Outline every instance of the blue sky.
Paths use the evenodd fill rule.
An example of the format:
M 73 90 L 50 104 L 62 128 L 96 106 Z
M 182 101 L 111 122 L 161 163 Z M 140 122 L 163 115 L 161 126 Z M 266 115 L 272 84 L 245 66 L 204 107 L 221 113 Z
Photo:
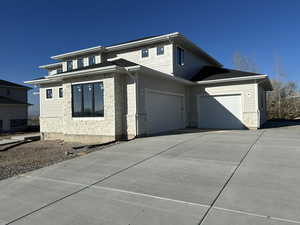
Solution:
M 300 69 L 298 65 L 300 61 L 299 41 L 300 37 L 300 21 L 299 17 L 300 7 L 300 1 L 296 0 L 227 0 L 167 1 L 159 0 L 145 1 L 141 0 L 127 1 L 87 0 L 83 1 L 31 0 L 2 0 L 0 4 L 0 25 L 1 29 L 0 38 L 0 78 L 19 83 L 47 74 L 37 66 L 53 62 L 49 57 L 57 54 L 98 45 L 108 45 L 145 36 L 163 34 L 176 31 L 181 32 L 227 67 L 233 67 L 233 53 L 238 52 L 252 59 L 257 65 L 260 72 L 274 76 L 274 68 L 277 61 L 287 75 L 287 79 L 295 81 L 300 85 Z M 30 102 L 36 102 L 37 98 L 30 95 Z

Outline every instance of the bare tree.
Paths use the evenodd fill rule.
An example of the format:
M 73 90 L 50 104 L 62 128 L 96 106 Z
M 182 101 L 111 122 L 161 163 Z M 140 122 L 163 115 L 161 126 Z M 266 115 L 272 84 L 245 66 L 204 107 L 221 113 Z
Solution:
M 268 119 L 292 119 L 300 117 L 300 92 L 296 82 L 288 81 L 286 73 L 284 71 L 280 57 L 275 57 L 275 64 L 274 68 L 276 77 L 270 81 L 273 87 L 273 91 L 267 93 L 267 101 Z M 258 72 L 257 66 L 254 61 L 238 52 L 236 52 L 233 57 L 234 65 L 236 69 L 251 72 Z
M 258 72 L 258 69 L 256 63 L 248 57 L 247 57 L 243 55 L 239 52 L 235 52 L 233 56 L 233 63 L 236 69 L 239 70 L 251 72 Z

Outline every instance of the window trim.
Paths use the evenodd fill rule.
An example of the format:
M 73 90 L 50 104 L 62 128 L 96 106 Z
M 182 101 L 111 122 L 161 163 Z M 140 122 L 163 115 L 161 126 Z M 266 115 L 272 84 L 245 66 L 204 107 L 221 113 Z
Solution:
M 141 51 L 141 57 L 142 59 L 149 58 L 149 54 L 150 56 L 149 51 L 150 53 L 149 49 L 150 48 L 142 48 Z M 147 50 L 147 56 L 143 56 L 143 51 L 146 50 Z
M 53 99 L 53 89 L 51 88 L 46 88 L 45 93 L 46 91 L 46 99 L 49 100 Z M 48 97 L 48 91 L 51 91 L 51 97 Z
M 71 83 L 71 87 L 72 105 L 72 119 L 76 119 L 81 120 L 79 119 L 90 120 L 98 120 L 96 119 L 102 120 L 105 118 L 104 103 L 104 84 L 103 80 L 94 80 L 96 81 L 86 82 L 81 82 Z M 84 110 L 84 98 L 83 85 L 87 85 L 91 84 L 93 85 L 92 102 L 93 114 L 95 114 L 95 101 L 94 84 L 98 83 L 102 84 L 103 90 L 103 116 L 98 116 L 94 115 L 90 116 L 86 116 L 82 115 Z M 80 85 L 82 90 L 80 98 L 81 98 L 81 115 L 75 116 L 74 115 L 74 99 L 73 86 L 78 86 L 76 85 Z
M 165 46 L 161 45 L 163 46 L 157 46 L 156 49 L 156 54 L 157 56 L 161 56 L 165 54 Z M 162 48 L 163 49 L 162 54 L 159 54 L 158 50 L 160 49 L 158 48 Z

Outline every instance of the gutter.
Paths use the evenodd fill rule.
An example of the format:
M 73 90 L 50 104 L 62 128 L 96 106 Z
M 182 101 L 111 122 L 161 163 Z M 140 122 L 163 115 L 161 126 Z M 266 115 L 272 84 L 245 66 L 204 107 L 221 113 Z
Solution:
M 63 74 L 59 74 L 55 75 L 45 76 L 45 79 L 35 80 L 30 81 L 26 81 L 23 83 L 30 84 L 37 84 L 50 83 L 62 81 L 63 79 L 76 77 L 84 75 L 87 75 L 100 74 L 118 71 L 123 71 L 125 70 L 121 67 L 116 66 L 114 65 L 115 66 L 110 66 L 99 68 L 91 69 L 87 70 L 83 70 L 65 73 Z
M 233 78 L 229 78 L 213 80 L 205 81 L 197 81 L 196 85 L 197 84 L 208 84 L 223 83 L 235 81 L 239 81 L 256 80 L 265 79 L 269 77 L 266 75 L 258 75 L 256 76 L 241 77 Z
M 80 50 L 74 51 L 67 53 L 57 55 L 50 57 L 52 59 L 59 60 L 69 57 L 85 54 L 91 53 L 99 51 L 101 51 L 105 48 L 101 46 L 95 46 L 97 47 L 93 47 Z
M 40 69 L 45 69 L 56 68 L 62 65 L 62 62 L 60 62 L 56 63 L 50 64 L 39 66 Z

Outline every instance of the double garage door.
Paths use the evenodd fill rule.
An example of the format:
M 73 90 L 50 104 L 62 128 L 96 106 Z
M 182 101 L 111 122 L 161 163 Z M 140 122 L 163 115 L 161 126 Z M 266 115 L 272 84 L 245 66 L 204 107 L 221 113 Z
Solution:
M 148 90 L 146 94 L 146 102 L 147 122 L 147 126 L 148 134 L 152 134 L 159 133 L 172 130 L 180 129 L 184 128 L 184 96 L 180 95 Z
M 198 96 L 198 127 L 201 128 L 224 129 L 243 129 L 244 127 L 242 120 L 242 99 L 240 93 L 235 95 L 225 95 L 203 96 Z

